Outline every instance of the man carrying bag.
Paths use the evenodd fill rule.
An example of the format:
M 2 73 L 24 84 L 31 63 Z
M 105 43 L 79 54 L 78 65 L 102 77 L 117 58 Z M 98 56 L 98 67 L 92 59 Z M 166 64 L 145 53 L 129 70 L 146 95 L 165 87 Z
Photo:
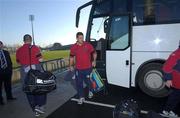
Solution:
M 24 35 L 24 45 L 17 50 L 16 55 L 16 60 L 21 66 L 21 75 L 23 87 L 24 87 L 26 82 L 28 78 L 28 76 L 27 75 L 30 69 L 38 70 L 43 71 L 41 66 L 40 63 L 42 60 L 42 56 L 40 52 L 40 50 L 37 46 L 33 45 L 33 46 L 31 45 L 32 41 L 32 37 L 28 34 Z M 44 108 L 46 104 L 47 99 L 47 95 L 45 94 L 35 95 L 27 93 L 26 94 L 27 98 L 30 105 L 32 109 L 35 114 L 36 117 L 40 116 L 40 115 L 45 113 Z M 30 47 L 31 49 L 31 56 L 29 53 Z
M 78 104 L 82 105 L 85 99 L 84 93 L 83 82 L 85 82 L 87 84 L 89 91 L 88 97 L 91 98 L 93 97 L 93 94 L 91 86 L 90 75 L 92 71 L 92 67 L 94 67 L 96 66 L 96 62 L 97 54 L 93 46 L 89 43 L 84 41 L 84 36 L 82 32 L 78 32 L 76 35 L 77 42 L 70 48 L 70 70 L 73 71 L 74 69 L 73 65 L 75 64 L 75 77 L 78 95 L 79 100 L 78 103 Z

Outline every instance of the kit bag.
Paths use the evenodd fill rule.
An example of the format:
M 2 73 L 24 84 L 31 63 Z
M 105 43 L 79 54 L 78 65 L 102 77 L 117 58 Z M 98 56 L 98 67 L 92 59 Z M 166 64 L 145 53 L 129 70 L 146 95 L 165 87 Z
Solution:
M 30 69 L 27 74 L 27 76 L 25 80 L 25 84 L 23 88 L 23 90 L 25 93 L 38 95 L 39 94 L 45 94 L 50 92 L 56 89 L 56 76 L 50 72 L 48 71 L 44 71 L 43 67 L 42 66 L 42 70 L 40 70 L 32 69 L 31 64 L 31 50 L 33 46 L 30 46 L 29 49 L 30 65 Z
M 92 89 L 94 92 L 98 92 L 104 89 L 105 87 L 104 88 L 104 83 L 101 77 L 95 68 L 92 70 L 92 72 L 90 76 L 91 85 Z

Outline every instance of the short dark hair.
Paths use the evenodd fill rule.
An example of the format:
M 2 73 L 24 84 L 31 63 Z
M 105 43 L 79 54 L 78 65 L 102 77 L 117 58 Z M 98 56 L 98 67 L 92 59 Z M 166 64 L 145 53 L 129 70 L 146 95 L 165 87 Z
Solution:
M 1 40 L 0 42 L 1 46 L 3 43 Z
M 30 39 L 32 40 L 32 39 L 31 35 L 27 34 L 26 33 L 23 37 L 23 41 L 25 42 Z
M 79 38 L 77 37 L 81 35 L 84 36 L 82 32 L 77 32 L 76 37 L 77 38 Z

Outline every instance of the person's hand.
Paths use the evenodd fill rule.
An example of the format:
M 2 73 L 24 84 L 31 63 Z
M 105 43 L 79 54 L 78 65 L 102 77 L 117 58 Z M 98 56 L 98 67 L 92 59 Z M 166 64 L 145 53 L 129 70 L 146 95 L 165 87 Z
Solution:
M 92 67 L 96 67 L 96 61 L 93 61 L 92 63 Z
M 72 67 L 71 65 L 69 68 L 70 71 L 73 71 L 74 69 L 73 65 Z
M 172 80 L 168 80 L 168 82 L 167 80 L 165 84 L 168 88 L 172 87 Z
M 43 62 L 43 58 L 41 58 L 40 57 L 39 62 Z

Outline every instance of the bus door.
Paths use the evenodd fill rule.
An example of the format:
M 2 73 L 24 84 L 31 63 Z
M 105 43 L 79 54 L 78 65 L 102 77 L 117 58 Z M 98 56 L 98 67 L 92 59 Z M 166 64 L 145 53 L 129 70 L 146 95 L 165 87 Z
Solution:
M 111 84 L 115 85 L 129 88 L 130 86 L 131 81 L 130 77 L 131 61 L 131 38 L 131 24 L 130 15 L 128 14 L 126 15 L 113 15 L 110 17 L 108 29 L 108 37 L 107 35 L 108 41 L 108 48 L 106 51 L 106 72 L 108 83 Z
M 90 42 L 94 47 L 96 49 L 97 55 L 97 63 L 96 68 L 99 73 L 100 74 L 102 78 L 106 78 L 106 63 L 105 59 L 106 61 L 106 56 L 107 44 L 106 33 L 104 31 L 104 22 L 106 22 L 109 17 L 110 16 L 103 16 L 105 17 L 101 17 L 93 18 L 91 29 Z

